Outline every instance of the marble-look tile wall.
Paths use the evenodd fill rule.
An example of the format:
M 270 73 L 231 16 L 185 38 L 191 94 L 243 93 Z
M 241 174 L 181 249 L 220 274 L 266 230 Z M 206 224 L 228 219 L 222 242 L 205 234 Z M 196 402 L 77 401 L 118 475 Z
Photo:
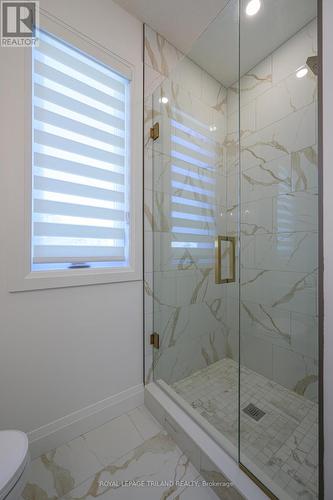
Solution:
M 214 240 L 216 234 L 226 234 L 226 171 L 224 143 L 226 136 L 226 92 L 225 88 L 148 26 L 145 26 L 145 223 L 145 278 L 146 300 L 145 306 L 146 382 L 152 380 L 152 366 L 154 361 L 155 376 L 170 384 L 228 355 L 230 348 L 228 342 L 228 330 L 225 324 L 225 286 L 215 285 L 214 268 Z M 161 334 L 161 348 L 153 353 L 148 341 L 153 328 Z M 149 129 L 156 120 L 160 125 L 160 138 L 154 142 L 149 137 Z M 161 102 L 162 97 L 167 98 L 168 102 Z
M 155 353 L 156 376 L 170 384 L 223 357 L 238 358 L 238 308 L 239 298 L 237 284 L 214 285 L 213 244 L 215 234 L 237 235 L 239 214 L 241 219 L 241 358 L 243 365 L 315 401 L 318 364 L 317 345 L 317 119 L 317 80 L 311 72 L 301 79 L 296 78 L 296 70 L 305 64 L 307 57 L 316 54 L 316 24 L 314 20 L 242 78 L 240 83 L 241 191 L 241 210 L 238 203 L 239 168 L 238 147 L 238 84 L 226 89 L 149 27 L 145 27 L 145 196 L 146 380 L 151 381 L 153 356 L 148 338 L 154 327 L 161 334 L 162 344 L 160 351 Z M 160 137 L 154 144 L 149 137 L 149 129 L 154 121 L 160 122 Z M 182 240 L 204 243 L 200 260 L 198 249 L 184 248 Z M 185 209 L 192 213 L 192 223 L 173 216 Z M 196 235 L 179 234 L 183 226 L 196 229 Z M 191 168 L 183 161 L 188 153 L 195 161 Z M 168 97 L 168 103 L 160 103 L 162 97 Z M 153 304 L 155 309 L 155 325 L 153 325 Z
M 233 85 L 227 90 L 228 132 L 228 231 L 236 232 L 238 169 L 236 145 L 238 122 L 238 92 L 240 86 L 241 188 L 241 343 L 240 347 L 242 364 L 286 387 L 311 399 L 316 400 L 318 362 L 317 343 L 317 217 L 318 192 L 317 187 L 318 168 L 317 149 L 317 79 L 310 70 L 304 78 L 296 78 L 296 70 L 304 65 L 308 56 L 316 55 L 316 23 L 314 20 L 242 78 L 239 85 Z M 227 300 L 238 303 L 238 297 L 230 296 Z M 232 336 L 237 337 L 237 327 Z

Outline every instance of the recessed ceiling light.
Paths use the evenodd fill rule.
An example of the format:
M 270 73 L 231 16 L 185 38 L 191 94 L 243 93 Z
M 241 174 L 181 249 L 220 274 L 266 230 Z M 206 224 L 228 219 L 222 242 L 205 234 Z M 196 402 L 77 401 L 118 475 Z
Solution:
M 300 68 L 296 71 L 296 77 L 298 78 L 302 78 L 307 75 L 308 71 L 308 68 L 304 66 Z
M 169 103 L 168 102 L 168 98 L 165 96 L 163 96 L 159 98 L 159 102 L 165 104 Z
M 256 14 L 260 10 L 261 6 L 261 1 L 259 0 L 250 0 L 246 7 L 246 13 L 248 16 L 252 16 Z
M 212 132 L 216 131 L 217 129 L 218 128 L 214 125 L 210 125 L 212 126 L 209 126 L 209 130 Z

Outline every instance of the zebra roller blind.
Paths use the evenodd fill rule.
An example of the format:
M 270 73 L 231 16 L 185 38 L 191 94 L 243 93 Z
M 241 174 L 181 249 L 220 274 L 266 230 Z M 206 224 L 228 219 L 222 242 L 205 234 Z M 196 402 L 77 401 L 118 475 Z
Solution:
M 32 270 L 54 269 L 87 266 L 94 267 L 123 266 L 128 264 L 129 228 L 129 189 L 128 180 L 129 158 L 129 80 L 75 48 L 40 30 L 39 34 L 40 44 L 33 49 L 32 88 L 33 123 L 32 148 Z
M 171 182 L 172 188 L 171 209 L 172 231 L 173 238 L 171 243 L 173 260 L 173 264 L 180 265 L 211 266 L 214 262 L 214 243 L 216 232 L 216 195 L 215 190 L 218 155 L 215 141 L 210 137 L 212 134 L 207 125 L 200 122 L 193 117 L 175 108 L 173 112 L 175 117 L 171 122 Z

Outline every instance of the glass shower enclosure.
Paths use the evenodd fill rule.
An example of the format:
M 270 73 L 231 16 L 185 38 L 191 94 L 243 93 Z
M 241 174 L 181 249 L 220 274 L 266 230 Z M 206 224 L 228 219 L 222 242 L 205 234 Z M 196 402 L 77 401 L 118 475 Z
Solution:
M 318 119 L 317 0 L 230 0 L 198 39 L 188 54 L 179 58 L 168 78 L 164 79 L 152 95 L 152 139 L 153 173 L 152 181 L 153 251 L 153 331 L 157 333 L 153 359 L 154 381 L 172 396 L 181 397 L 183 407 L 239 464 L 273 498 L 318 499 Z

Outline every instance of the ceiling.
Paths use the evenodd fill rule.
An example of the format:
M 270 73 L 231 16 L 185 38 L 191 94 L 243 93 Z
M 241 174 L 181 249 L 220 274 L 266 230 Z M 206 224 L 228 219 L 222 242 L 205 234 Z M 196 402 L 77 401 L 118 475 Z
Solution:
M 181 50 L 187 53 L 190 58 L 227 87 L 237 80 L 239 59 L 238 14 L 238 0 L 114 0 L 120 5 L 144 22 L 148 24 Z M 317 15 L 317 0 L 261 0 L 262 7 L 255 16 L 251 17 L 246 16 L 244 10 L 247 4 L 247 0 L 241 0 L 240 42 L 241 46 L 240 56 L 241 75 L 255 66 L 268 55 L 297 32 Z
M 261 0 L 262 6 L 258 14 L 252 17 L 245 16 L 244 8 L 248 2 L 241 2 L 244 6 L 241 11 L 240 34 L 240 73 L 244 74 L 256 65 L 291 37 L 316 16 L 317 0 Z M 188 55 L 195 62 L 227 87 L 236 81 L 238 76 L 239 50 L 237 2 L 232 0 L 202 34 L 194 44 Z
M 113 0 L 119 5 L 139 19 L 149 25 L 163 36 L 175 46 L 186 54 L 197 38 L 230 0 Z

